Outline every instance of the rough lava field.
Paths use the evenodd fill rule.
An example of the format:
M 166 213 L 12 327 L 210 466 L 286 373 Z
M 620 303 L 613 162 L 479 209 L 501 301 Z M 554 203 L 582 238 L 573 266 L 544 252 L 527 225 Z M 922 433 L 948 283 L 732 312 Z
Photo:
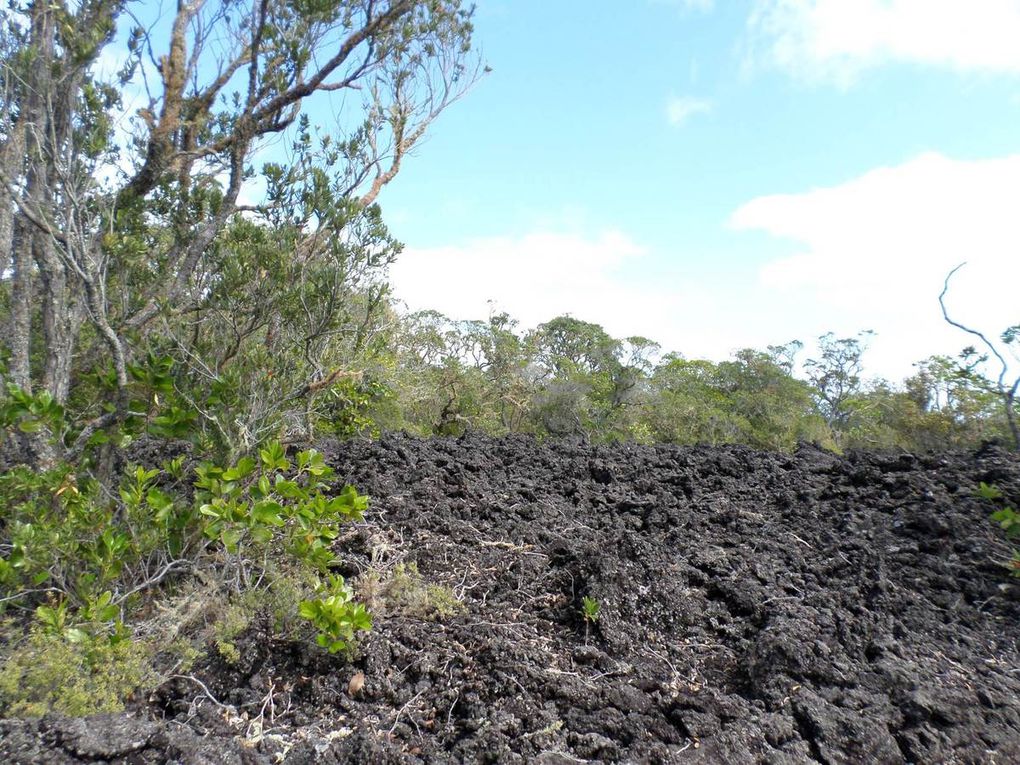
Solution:
M 1020 501 L 1020 458 L 993 445 L 971 454 L 829 453 L 807 445 L 790 456 L 738 447 L 653 447 L 478 436 L 433 441 L 392 434 L 378 441 L 320 444 L 339 478 L 373 497 L 367 521 L 349 526 L 337 545 L 347 578 L 415 563 L 423 579 L 462 602 L 456 613 L 439 618 L 379 608 L 353 659 L 329 656 L 313 645 L 272 642 L 256 626 L 237 641 L 240 659 L 231 664 L 214 653 L 194 669 L 194 678 L 172 679 L 119 716 L 0 722 L 0 761 L 14 763 L 106 762 L 131 763 L 763 763 L 1020 763 L 1020 581 L 1008 578 L 1009 547 L 988 516 L 995 507 L 973 494 L 979 481 L 996 484 L 1013 504 Z M 599 601 L 600 619 L 587 624 L 580 613 L 584 596 Z

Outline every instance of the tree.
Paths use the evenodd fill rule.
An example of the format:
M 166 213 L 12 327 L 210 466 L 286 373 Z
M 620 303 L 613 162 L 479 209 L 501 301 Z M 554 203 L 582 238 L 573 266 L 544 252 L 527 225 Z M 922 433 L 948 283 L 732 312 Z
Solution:
M 591 432 L 599 416 L 599 403 L 609 395 L 612 385 L 611 378 L 618 363 L 619 344 L 601 326 L 565 315 L 553 319 L 538 326 L 530 335 L 529 342 L 534 346 L 537 376 L 534 413 L 539 429 L 554 435 L 567 435 Z
M 734 360 L 719 363 L 717 386 L 728 394 L 730 410 L 744 425 L 739 441 L 762 448 L 775 449 L 791 449 L 802 440 L 825 442 L 829 436 L 813 405 L 810 388 L 805 382 L 793 378 L 790 372 L 798 344 L 792 343 L 785 346 L 772 346 L 767 353 L 747 348 L 734 353 Z
M 498 421 L 497 429 L 501 432 L 515 432 L 521 430 L 531 406 L 532 383 L 526 373 L 531 360 L 532 347 L 515 332 L 517 321 L 504 312 L 491 314 L 487 322 L 471 322 L 466 328 L 475 345 L 481 352 L 481 361 L 478 365 L 486 380 L 494 420 Z
M 630 436 L 634 422 L 630 415 L 637 405 L 652 368 L 651 358 L 658 352 L 659 345 L 646 338 L 634 336 L 621 340 L 614 339 L 601 326 L 562 315 L 539 326 L 528 340 L 535 348 L 537 366 L 541 370 L 535 410 L 542 428 L 553 434 L 564 434 L 589 432 L 597 437 L 610 439 Z
M 145 344 L 153 353 L 176 360 L 177 393 L 186 409 L 199 412 L 217 443 L 231 453 L 242 453 L 271 436 L 309 438 L 321 421 L 333 426 L 337 417 L 348 417 L 334 405 L 365 388 L 365 373 L 384 349 L 396 317 L 387 309 L 385 270 L 400 248 L 390 239 L 375 208 L 350 222 L 343 239 L 326 243 L 312 259 L 294 255 L 303 232 L 292 226 L 269 226 L 238 217 L 230 223 L 206 253 L 207 288 L 185 315 L 160 317 L 158 332 L 150 333 Z
M 646 413 L 652 431 L 657 439 L 679 443 L 743 443 L 766 449 L 792 449 L 799 440 L 827 441 L 826 429 L 813 407 L 810 387 L 790 374 L 799 342 L 782 346 L 772 346 L 767 353 L 746 348 L 736 352 L 733 359 L 716 364 L 706 360 L 687 360 L 673 354 L 667 355 L 656 369 L 652 381 L 654 394 Z
M 998 374 L 995 380 L 995 388 L 1001 402 L 1012 438 L 1015 450 L 1020 451 L 1020 425 L 1017 420 L 1016 409 L 1017 392 L 1020 387 L 1020 374 L 1010 381 L 1010 369 L 1005 354 L 1011 353 L 1015 361 L 1020 361 L 1016 351 L 1018 338 L 1020 338 L 1020 323 L 1008 328 L 999 336 L 1003 347 L 1002 351 L 984 334 L 953 319 L 949 315 L 945 300 L 948 292 L 950 280 L 966 263 L 961 263 L 949 272 L 944 282 L 943 288 L 939 296 L 939 302 L 945 322 L 977 338 L 999 364 Z M 986 361 L 988 356 L 981 356 L 974 347 L 964 349 L 964 358 L 976 359 L 979 364 Z
M 707 360 L 688 360 L 676 354 L 667 354 L 654 370 L 651 382 L 653 390 L 652 399 L 643 414 L 655 441 L 686 444 L 702 443 L 715 445 L 740 441 L 743 425 L 732 411 L 729 395 L 719 387 L 719 365 Z
M 862 392 L 861 377 L 863 369 L 862 358 L 867 346 L 867 339 L 875 333 L 866 330 L 855 337 L 837 338 L 830 331 L 819 338 L 820 358 L 806 360 L 805 366 L 810 382 L 814 385 L 818 406 L 828 425 L 836 431 L 845 430 L 853 411 L 853 400 Z
M 457 322 L 434 310 L 411 313 L 404 317 L 394 338 L 398 366 L 393 384 L 399 396 L 405 419 L 425 435 L 454 435 L 475 424 L 483 415 L 485 395 L 484 379 L 481 370 L 487 362 L 483 348 L 468 330 L 475 322 Z
M 3 11 L 0 75 L 0 186 L 7 200 L 0 207 L 0 265 L 6 302 L 6 381 L 31 394 L 43 392 L 63 404 L 80 373 L 110 368 L 114 389 L 109 406 L 81 424 L 69 452 L 79 452 L 97 430 L 124 421 L 131 412 L 131 364 L 157 329 L 178 336 L 210 317 L 210 298 L 227 278 L 229 236 L 246 222 L 267 229 L 276 246 L 286 248 L 296 265 L 292 279 L 334 281 L 319 287 L 339 302 L 348 298 L 336 281 L 359 269 L 380 271 L 396 251 L 379 221 L 375 200 L 436 117 L 467 90 L 480 73 L 470 53 L 471 13 L 459 0 L 181 0 L 169 25 L 161 25 L 154 6 L 148 19 L 136 17 L 122 0 L 36 0 Z M 303 344 L 308 358 L 337 331 L 321 308 L 305 301 Z M 280 396 L 300 398 L 323 388 L 343 370 L 323 367 L 312 359 Z M 313 106 L 326 111 L 332 93 L 343 99 L 338 123 L 319 134 L 308 115 Z M 228 331 L 270 339 L 282 322 L 269 316 L 253 317 Z M 255 154 L 277 136 L 289 141 L 289 158 L 254 169 Z M 96 61 L 123 41 L 128 57 L 117 78 L 102 77 Z M 144 104 L 130 119 L 131 135 L 117 133 L 128 92 L 140 92 Z M 213 376 L 217 370 L 185 343 L 173 342 L 178 358 Z
M 871 387 L 869 391 L 856 399 L 849 430 L 843 435 L 845 446 L 868 448 L 899 448 L 914 451 L 953 447 L 966 448 L 974 447 L 994 429 L 995 433 L 1006 432 L 993 385 L 971 366 L 944 356 L 934 356 L 915 364 L 916 372 L 905 380 L 901 390 L 881 381 Z

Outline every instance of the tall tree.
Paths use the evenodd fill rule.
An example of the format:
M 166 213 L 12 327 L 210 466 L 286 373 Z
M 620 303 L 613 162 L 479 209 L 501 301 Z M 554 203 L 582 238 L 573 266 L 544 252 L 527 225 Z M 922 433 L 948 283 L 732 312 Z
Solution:
M 874 332 L 864 331 L 856 337 L 837 338 L 833 333 L 827 333 L 819 338 L 820 358 L 806 360 L 805 367 L 809 380 L 814 385 L 818 406 L 828 425 L 836 431 L 846 429 L 853 411 L 853 400 L 862 392 L 863 355 L 867 346 L 867 340 Z
M 599 438 L 615 438 L 626 434 L 628 423 L 624 422 L 624 415 L 636 400 L 652 368 L 650 358 L 658 351 L 658 345 L 644 337 L 633 337 L 622 340 L 612 338 L 601 326 L 566 316 L 560 316 L 538 326 L 529 339 L 535 346 L 537 363 L 542 372 L 541 385 L 536 412 L 544 428 L 555 434 L 590 432 Z

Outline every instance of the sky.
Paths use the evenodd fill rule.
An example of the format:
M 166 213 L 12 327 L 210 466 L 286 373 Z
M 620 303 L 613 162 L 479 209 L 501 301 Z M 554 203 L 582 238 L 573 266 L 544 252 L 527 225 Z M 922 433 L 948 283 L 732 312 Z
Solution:
M 875 331 L 864 361 L 870 374 L 897 381 L 912 373 L 912 363 L 933 354 L 955 354 L 973 339 L 944 323 L 937 299 L 950 268 L 967 262 L 952 282 L 947 301 L 953 317 L 994 336 L 1020 318 L 1020 0 L 504 0 L 479 0 L 475 40 L 492 72 L 444 114 L 380 198 L 385 220 L 406 248 L 390 274 L 395 294 L 410 309 L 436 309 L 456 319 L 485 319 L 491 311 L 508 311 L 525 329 L 564 313 L 600 324 L 616 337 L 642 335 L 690 358 L 724 359 L 738 349 L 803 340 L 808 357 L 819 334 Z

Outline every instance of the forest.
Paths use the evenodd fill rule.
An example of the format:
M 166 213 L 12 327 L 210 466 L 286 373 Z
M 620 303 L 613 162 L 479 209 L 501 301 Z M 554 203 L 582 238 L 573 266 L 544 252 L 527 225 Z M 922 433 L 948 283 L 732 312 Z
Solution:
M 0 751 L 9 762 L 91 761 L 684 762 L 985 761 L 977 750 L 1020 756 L 1020 681 L 1003 669 L 1017 659 L 1016 626 L 1020 482 L 1017 385 L 1010 374 L 1018 326 L 986 335 L 959 324 L 960 347 L 916 362 L 910 378 L 891 382 L 868 375 L 869 330 L 736 350 L 724 361 L 693 358 L 646 337 L 613 337 L 597 323 L 566 314 L 526 328 L 504 311 L 477 318 L 409 310 L 393 297 L 387 275 L 404 248 L 386 226 L 385 191 L 443 113 L 486 82 L 487 67 L 474 38 L 473 7 L 456 0 L 192 0 L 161 8 L 112 0 L 36 0 L 5 5 L 0 39 L 0 687 Z M 959 663 L 993 668 L 976 680 L 946 680 L 928 660 L 942 650 Z M 944 628 L 983 648 L 954 653 L 934 637 Z M 888 734 L 865 733 L 858 712 Z M 945 702 L 931 696 L 949 681 Z

